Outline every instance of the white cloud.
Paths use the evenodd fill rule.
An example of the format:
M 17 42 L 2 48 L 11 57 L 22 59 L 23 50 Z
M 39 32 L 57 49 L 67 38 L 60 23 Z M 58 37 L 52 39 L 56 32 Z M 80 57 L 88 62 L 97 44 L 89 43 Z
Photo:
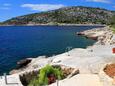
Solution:
M 4 3 L 3 6 L 10 6 L 12 5 L 8 3 Z
M 44 11 L 52 10 L 57 9 L 65 6 L 61 4 L 24 4 L 20 6 L 22 7 L 26 7 L 31 9 L 31 10 Z
M 9 10 L 11 8 L 7 7 L 0 7 L 0 9 L 5 10 Z
M 85 0 L 91 2 L 95 2 L 106 3 L 111 3 L 110 0 Z
M 11 5 L 12 4 L 7 3 L 5 3 L 1 5 L 0 8 L 2 10 L 9 10 Z

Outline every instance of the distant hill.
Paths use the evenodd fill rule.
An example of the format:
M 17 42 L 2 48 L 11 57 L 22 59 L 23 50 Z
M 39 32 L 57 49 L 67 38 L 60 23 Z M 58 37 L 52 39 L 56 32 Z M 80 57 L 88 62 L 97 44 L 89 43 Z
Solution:
M 68 24 L 66 23 L 71 24 L 109 24 L 112 16 L 115 14 L 115 11 L 111 11 L 104 9 L 98 8 L 86 7 L 78 6 L 74 6 L 72 7 L 66 7 L 55 10 L 50 11 L 46 12 L 36 13 L 25 15 L 13 18 L 3 22 L 2 24 L 7 25 L 24 25 L 31 24 L 29 25 L 44 24 L 58 24 L 63 23 Z

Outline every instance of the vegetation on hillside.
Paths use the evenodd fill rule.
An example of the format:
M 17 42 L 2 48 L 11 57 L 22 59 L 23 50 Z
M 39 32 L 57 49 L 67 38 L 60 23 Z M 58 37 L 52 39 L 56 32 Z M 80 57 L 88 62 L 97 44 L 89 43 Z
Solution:
M 111 24 L 114 26 L 115 24 L 115 14 L 112 18 Z
M 0 22 L 0 25 L 2 25 L 2 22 Z
M 64 23 L 68 24 L 66 23 L 73 24 L 110 24 L 110 20 L 111 18 L 115 13 L 115 12 L 104 9 L 98 8 L 85 7 L 79 6 L 75 6 L 71 7 L 66 7 L 55 10 L 50 11 L 46 12 L 37 13 L 21 16 L 10 19 L 4 22 L 3 23 L 3 24 L 8 25 L 19 25 L 34 24 L 32 25 L 39 24 L 57 24 Z
M 29 86 L 43 86 L 53 83 L 58 79 L 58 80 L 61 79 L 62 79 L 63 75 L 62 71 L 60 70 L 62 69 L 51 67 L 53 66 L 47 65 L 45 67 L 41 69 L 39 75 L 38 73 L 38 77 L 34 79 L 30 82 Z
M 115 14 L 111 19 L 111 26 L 114 33 L 115 31 Z

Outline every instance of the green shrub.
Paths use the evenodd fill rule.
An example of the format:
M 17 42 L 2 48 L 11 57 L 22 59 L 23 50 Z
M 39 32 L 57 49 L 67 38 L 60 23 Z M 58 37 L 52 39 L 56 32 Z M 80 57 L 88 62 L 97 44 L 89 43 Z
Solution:
M 115 32 L 115 25 L 112 25 L 112 30 L 114 34 Z
M 30 86 L 42 86 L 50 84 L 48 82 L 48 76 L 52 74 L 54 75 L 56 79 L 62 79 L 63 78 L 63 74 L 60 68 L 55 68 L 49 65 L 45 65 L 47 66 L 45 67 L 40 70 L 40 74 L 38 74 L 37 78 L 32 80 L 29 85 Z
M 110 24 L 112 25 L 110 25 L 112 29 L 112 30 L 115 34 L 115 16 L 114 14 L 112 18 L 111 19 L 111 20 Z
M 113 17 L 111 19 L 111 25 L 115 25 L 115 15 L 113 15 Z

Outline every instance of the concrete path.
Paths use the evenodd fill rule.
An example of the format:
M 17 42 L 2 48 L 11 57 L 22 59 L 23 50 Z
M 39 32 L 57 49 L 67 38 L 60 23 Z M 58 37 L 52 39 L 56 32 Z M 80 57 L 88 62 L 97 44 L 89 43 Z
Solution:
M 99 79 L 98 75 L 92 74 L 79 74 L 69 79 L 67 79 L 60 81 L 59 81 L 58 85 L 59 84 L 58 86 L 103 86 Z M 52 86 L 57 86 L 57 83 L 53 83 L 55 84 L 49 85 Z

